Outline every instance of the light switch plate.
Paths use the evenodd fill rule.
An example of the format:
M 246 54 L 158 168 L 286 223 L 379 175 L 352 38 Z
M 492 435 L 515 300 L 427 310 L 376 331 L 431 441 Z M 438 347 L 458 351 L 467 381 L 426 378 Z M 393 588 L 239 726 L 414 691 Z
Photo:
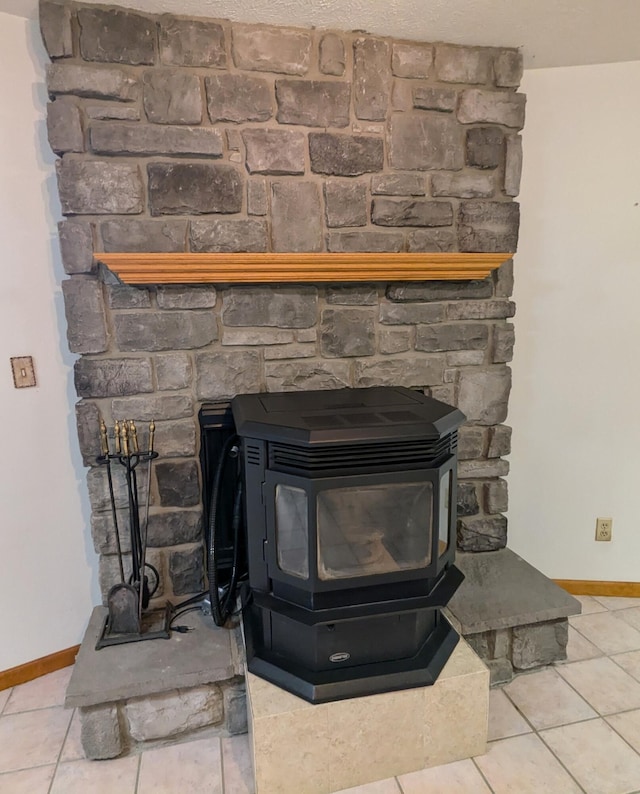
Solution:
M 22 357 L 13 357 L 10 359 L 12 368 L 14 384 L 15 388 L 23 388 L 36 386 L 36 380 L 32 356 L 24 356 Z

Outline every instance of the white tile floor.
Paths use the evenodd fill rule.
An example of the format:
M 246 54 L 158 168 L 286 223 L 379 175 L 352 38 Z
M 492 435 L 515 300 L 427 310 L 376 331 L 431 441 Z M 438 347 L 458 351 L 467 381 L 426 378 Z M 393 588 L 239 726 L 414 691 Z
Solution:
M 582 597 L 583 615 L 571 619 L 568 661 L 551 668 L 518 677 L 504 688 L 491 691 L 489 745 L 483 756 L 350 789 L 348 794 L 587 794 L 640 794 L 640 599 Z M 247 737 L 199 738 L 172 746 L 150 749 L 138 755 L 104 762 L 87 762 L 82 756 L 77 715 L 61 707 L 71 668 L 67 668 L 0 694 L 0 794 L 184 794 L 252 794 L 253 786 Z

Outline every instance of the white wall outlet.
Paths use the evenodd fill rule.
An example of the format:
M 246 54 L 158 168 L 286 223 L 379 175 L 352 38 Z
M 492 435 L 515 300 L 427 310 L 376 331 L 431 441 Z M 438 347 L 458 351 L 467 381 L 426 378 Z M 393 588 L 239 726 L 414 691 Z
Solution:
M 596 541 L 612 541 L 612 518 L 600 517 L 596 519 L 596 532 L 595 537 Z

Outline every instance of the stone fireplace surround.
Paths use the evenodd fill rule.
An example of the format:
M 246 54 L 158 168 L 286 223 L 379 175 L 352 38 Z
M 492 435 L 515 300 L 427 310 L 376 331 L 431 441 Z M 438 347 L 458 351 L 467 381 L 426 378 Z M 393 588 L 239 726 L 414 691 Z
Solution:
M 52 63 L 47 72 L 49 142 L 56 153 L 59 194 L 64 219 L 58 227 L 66 279 L 63 284 L 70 350 L 80 355 L 75 367 L 78 432 L 92 509 L 91 527 L 104 595 L 116 580 L 117 566 L 105 471 L 94 464 L 99 451 L 98 419 L 135 418 L 142 426 L 154 418 L 159 459 L 153 473 L 148 556 L 162 577 L 155 605 L 202 591 L 204 576 L 197 412 L 202 401 L 229 398 L 241 392 L 396 385 L 418 388 L 461 409 L 469 417 L 459 436 L 458 548 L 462 552 L 496 552 L 507 545 L 507 476 L 511 430 L 506 424 L 513 342 L 512 261 L 482 279 L 449 281 L 167 286 L 128 287 L 99 262 L 103 253 L 373 253 L 390 255 L 449 252 L 493 254 L 517 249 L 519 186 L 524 97 L 516 92 L 522 68 L 518 51 L 391 40 L 362 33 L 293 29 L 139 13 L 125 9 L 42 0 L 40 13 L 43 38 Z M 563 655 L 568 611 L 547 610 L 537 620 L 552 622 L 520 629 L 521 667 Z M 511 674 L 514 623 L 503 616 L 499 624 L 470 619 L 466 627 L 477 651 L 505 678 Z M 125 527 L 123 482 L 116 482 L 121 525 Z

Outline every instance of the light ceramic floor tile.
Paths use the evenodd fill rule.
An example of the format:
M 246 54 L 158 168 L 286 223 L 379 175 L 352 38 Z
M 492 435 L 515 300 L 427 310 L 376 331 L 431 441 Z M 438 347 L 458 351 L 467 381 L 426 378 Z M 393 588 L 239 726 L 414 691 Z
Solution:
M 132 756 L 105 761 L 92 761 L 84 760 L 62 763 L 58 766 L 51 789 L 50 794 L 134 794 L 140 756 Z M 188 788 L 174 790 L 188 792 Z M 166 791 L 165 788 L 157 791 Z
M 489 694 L 489 724 L 488 739 L 491 741 L 531 732 L 532 728 L 501 689 L 492 689 Z
M 240 735 L 221 739 L 224 788 L 225 794 L 254 794 L 254 784 L 250 745 L 248 735 Z
M 73 667 L 67 667 L 13 688 L 11 695 L 6 705 L 3 713 L 8 714 L 21 712 L 29 710 L 38 709 L 63 705 L 67 687 Z
M 85 757 L 81 742 L 80 725 L 80 719 L 79 712 L 76 708 L 74 712 L 66 739 L 61 753 L 60 760 L 62 762 L 77 760 L 83 759 Z
M 504 691 L 531 724 L 538 730 L 596 717 L 596 713 L 558 674 L 554 668 L 530 674 L 518 676 L 509 684 L 504 687 Z
M 20 771 L 7 773 L 0 775 L 0 794 L 47 794 L 48 792 L 55 769 L 55 765 L 50 765 Z
M 590 596 L 575 596 L 576 599 L 579 600 L 582 605 L 582 615 L 591 613 L 604 611 L 607 609 L 592 597 Z
M 458 794 L 492 794 L 490 790 L 472 761 L 468 759 L 441 766 L 423 770 L 399 776 L 398 780 L 404 794 Z
M 640 599 L 634 598 L 619 597 L 593 596 L 594 600 L 609 610 L 616 610 L 629 608 L 637 606 L 640 606 Z
M 521 736 L 508 738 L 489 744 L 487 755 L 475 757 L 475 761 L 495 794 L 540 794 L 544 792 L 551 794 L 582 794 L 580 789 L 537 735 L 528 734 Z
M 615 654 L 640 649 L 640 632 L 631 626 L 619 617 L 617 612 L 603 612 L 579 616 L 572 619 L 572 626 L 576 629 L 587 639 L 607 654 Z
M 556 663 L 557 664 L 564 664 L 568 662 L 584 660 L 585 659 L 596 658 L 603 655 L 603 652 L 596 646 L 580 634 L 571 624 L 568 629 L 567 659 Z
M 11 771 L 56 763 L 71 719 L 71 712 L 59 707 L 8 715 L 0 716 L 0 772 Z
M 353 787 L 348 789 L 344 789 L 336 794 L 402 794 L 401 790 L 394 778 L 389 778 L 377 782 L 361 786 Z
M 624 621 L 637 630 L 640 630 L 640 606 L 636 606 L 631 608 L 619 610 L 615 613 L 617 617 Z
M 0 714 L 2 714 L 4 708 L 10 696 L 12 689 L 7 689 L 0 692 Z
M 175 792 L 189 792 L 189 794 L 223 794 L 222 777 L 222 763 L 220 741 L 218 736 L 145 751 L 141 757 L 137 794 L 175 794 Z
M 542 732 L 541 737 L 553 751 L 588 794 L 625 794 L 636 791 L 640 785 L 640 757 L 602 718 L 581 723 L 559 727 Z
M 605 718 L 608 723 L 637 751 L 640 753 L 640 709 L 610 716 Z
M 611 656 L 609 658 L 637 680 L 640 681 L 640 651 L 634 651 Z
M 556 671 L 602 716 L 640 707 L 640 683 L 633 678 L 607 657 L 576 662 L 556 667 Z

